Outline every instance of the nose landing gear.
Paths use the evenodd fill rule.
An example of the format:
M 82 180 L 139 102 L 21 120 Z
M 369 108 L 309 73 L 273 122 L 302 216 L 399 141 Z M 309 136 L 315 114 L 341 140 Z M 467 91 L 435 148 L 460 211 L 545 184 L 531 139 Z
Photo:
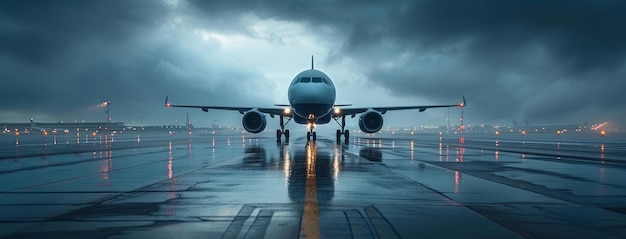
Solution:
M 316 132 L 314 132 L 315 124 L 317 121 L 316 116 L 313 114 L 309 114 L 307 118 L 307 122 L 308 122 L 307 126 L 308 130 L 307 135 L 307 141 L 313 140 L 311 141 L 316 141 Z
M 316 132 L 314 132 L 315 124 L 313 123 L 309 123 L 308 125 L 308 129 L 309 131 L 307 133 L 307 141 L 312 140 L 312 141 L 316 141 Z

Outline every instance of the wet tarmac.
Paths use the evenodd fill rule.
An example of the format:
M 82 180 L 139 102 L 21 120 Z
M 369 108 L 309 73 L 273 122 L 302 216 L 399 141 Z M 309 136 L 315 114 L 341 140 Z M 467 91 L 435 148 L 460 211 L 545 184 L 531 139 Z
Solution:
M 455 135 L 382 133 L 370 136 L 354 134 L 349 144 L 337 143 L 333 137 L 323 138 L 322 133 L 315 144 L 294 134 L 289 142 L 277 142 L 271 133 L 257 135 L 219 132 L 215 134 L 124 133 L 113 136 L 31 135 L 0 135 L 0 238 L 7 238 L 625 238 L 626 232 L 626 136 L 559 135 L 511 135 L 473 134 Z

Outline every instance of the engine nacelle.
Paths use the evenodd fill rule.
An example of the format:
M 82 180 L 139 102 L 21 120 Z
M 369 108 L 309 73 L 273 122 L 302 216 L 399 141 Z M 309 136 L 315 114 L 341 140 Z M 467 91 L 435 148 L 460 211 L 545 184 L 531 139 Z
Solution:
M 250 110 L 243 115 L 242 123 L 245 130 L 251 133 L 259 133 L 263 131 L 266 127 L 266 121 L 265 114 L 255 110 Z
M 375 111 L 369 111 L 367 112 L 362 114 L 359 119 L 359 126 L 362 132 L 369 133 L 373 133 L 377 132 L 382 128 L 383 124 L 383 118 L 381 114 Z

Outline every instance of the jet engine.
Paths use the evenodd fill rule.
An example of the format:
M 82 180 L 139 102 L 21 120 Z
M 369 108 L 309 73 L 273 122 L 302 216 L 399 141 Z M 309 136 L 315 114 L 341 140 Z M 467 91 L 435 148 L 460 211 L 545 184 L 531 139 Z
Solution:
M 377 132 L 382 128 L 383 124 L 383 118 L 381 114 L 375 111 L 369 111 L 365 113 L 363 113 L 360 117 L 359 122 L 359 126 L 362 132 L 369 133 L 373 133 Z
M 266 127 L 266 119 L 264 114 L 259 112 L 255 110 L 250 110 L 243 115 L 242 123 L 245 130 L 251 133 L 259 133 L 263 131 Z

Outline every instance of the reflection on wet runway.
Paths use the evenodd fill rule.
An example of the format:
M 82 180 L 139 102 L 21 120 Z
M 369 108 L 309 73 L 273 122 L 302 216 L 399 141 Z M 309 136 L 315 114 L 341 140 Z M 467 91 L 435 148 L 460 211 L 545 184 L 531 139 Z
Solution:
M 224 238 L 356 238 L 481 237 L 620 238 L 626 223 L 626 142 L 620 137 L 593 138 L 560 136 L 446 135 L 355 135 L 350 144 L 322 138 L 312 142 L 297 138 L 277 143 L 273 135 L 226 134 L 222 135 L 176 135 L 151 133 L 108 137 L 88 135 L 52 139 L 27 135 L 0 137 L 0 180 L 8 183 L 0 184 L 0 237 L 14 237 L 115 238 L 151 237 Z

